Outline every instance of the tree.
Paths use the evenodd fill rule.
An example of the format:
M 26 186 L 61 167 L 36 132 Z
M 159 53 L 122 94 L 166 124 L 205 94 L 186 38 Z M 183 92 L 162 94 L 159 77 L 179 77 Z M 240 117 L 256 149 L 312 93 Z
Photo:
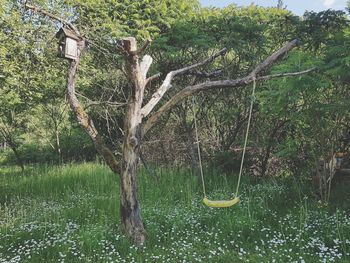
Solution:
M 53 97 L 53 98 L 47 100 L 47 102 L 39 104 L 31 109 L 32 117 L 27 117 L 28 129 L 33 135 L 31 140 L 35 139 L 35 143 L 43 145 L 48 144 L 55 153 L 54 159 L 60 164 L 63 160 L 63 155 L 61 142 L 61 138 L 63 131 L 70 127 L 68 112 L 69 108 L 67 102 L 61 99 Z M 38 118 L 39 115 L 42 118 Z
M 143 245 L 146 238 L 145 230 L 141 217 L 140 205 L 137 196 L 137 175 L 142 139 L 145 135 L 161 118 L 166 112 L 186 98 L 199 92 L 213 90 L 222 88 L 226 89 L 249 85 L 254 81 L 262 81 L 274 78 L 303 75 L 314 69 L 297 72 L 268 75 L 263 74 L 275 63 L 291 50 L 299 45 L 299 40 L 293 40 L 275 52 L 251 70 L 249 74 L 241 78 L 211 81 L 204 82 L 183 88 L 162 105 L 158 107 L 165 94 L 171 89 L 173 78 L 185 75 L 198 68 L 211 62 L 225 54 L 227 50 L 222 49 L 203 61 L 168 73 L 159 87 L 148 102 L 144 103 L 144 95 L 145 89 L 152 79 L 159 78 L 159 74 L 147 78 L 148 72 L 153 60 L 151 56 L 147 55 L 140 59 L 141 54 L 146 50 L 150 42 L 146 42 L 142 47 L 138 48 L 136 39 L 132 37 L 124 38 L 120 41 L 119 50 L 124 55 L 125 63 L 124 71 L 129 82 L 128 97 L 126 112 L 124 118 L 124 134 L 121 159 L 119 162 L 112 151 L 107 147 L 95 126 L 93 121 L 81 105 L 76 92 L 76 83 L 78 76 L 78 70 L 82 52 L 86 46 L 86 40 L 80 34 L 73 25 L 62 19 L 58 19 L 76 33 L 82 39 L 79 43 L 79 54 L 77 59 L 69 61 L 67 88 L 67 97 L 72 110 L 79 124 L 90 137 L 97 151 L 103 158 L 112 171 L 120 176 L 120 205 L 122 224 L 127 235 L 138 245 Z M 48 13 L 32 6 L 26 5 L 30 9 L 48 16 Z M 154 112 L 157 106 L 158 110 Z
M 57 75 L 60 70 L 60 66 L 52 67 L 52 62 L 56 58 L 52 55 L 52 51 L 47 45 L 47 40 L 52 38 L 48 24 L 40 21 L 36 23 L 32 23 L 22 16 L 21 10 L 15 1 L 6 1 L 0 2 L 0 40 L 1 44 L 0 49 L 0 132 L 6 140 L 8 145 L 13 151 L 19 166 L 24 167 L 19 148 L 22 143 L 21 135 L 27 130 L 27 126 L 26 117 L 32 108 L 46 98 L 47 93 L 58 95 L 60 90 L 55 88 L 63 86 L 58 82 L 64 78 Z M 43 75 L 42 67 L 46 69 Z

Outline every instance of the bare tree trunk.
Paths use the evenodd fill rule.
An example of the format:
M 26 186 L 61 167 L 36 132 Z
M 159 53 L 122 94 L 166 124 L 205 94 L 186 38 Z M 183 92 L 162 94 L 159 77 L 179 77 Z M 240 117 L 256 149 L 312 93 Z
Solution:
M 139 108 L 136 101 L 130 101 L 127 114 L 125 118 L 125 129 L 124 127 L 125 134 L 123 148 L 123 158 L 121 167 L 120 188 L 120 204 L 121 218 L 125 232 L 133 241 L 136 245 L 143 245 L 145 241 L 145 232 L 140 212 L 140 205 L 137 196 L 137 172 L 139 167 L 140 145 L 141 136 Z
M 137 86 L 133 85 L 129 104 L 125 118 L 125 133 L 123 149 L 123 159 L 120 168 L 113 154 L 104 144 L 102 139 L 95 128 L 93 122 L 81 106 L 75 94 L 75 84 L 76 72 L 79 60 L 71 62 L 68 79 L 68 87 L 67 92 L 70 105 L 78 121 L 82 127 L 91 138 L 97 151 L 104 159 L 113 172 L 117 174 L 121 171 L 120 178 L 120 202 L 121 218 L 126 235 L 132 239 L 135 244 L 139 245 L 143 245 L 146 237 L 140 213 L 140 206 L 137 197 L 137 174 L 140 149 L 140 130 L 141 116 L 140 112 L 143 93 L 143 86 L 142 92 L 138 92 Z M 130 66 L 130 72 L 133 72 L 134 68 Z
M 130 96 L 128 104 L 127 112 L 124 119 L 124 131 L 123 158 L 121 168 L 120 199 L 121 220 L 123 224 L 124 230 L 128 236 L 132 238 L 133 242 L 138 245 L 144 245 L 146 234 L 141 217 L 140 210 L 140 205 L 137 196 L 137 173 L 139 166 L 141 135 L 141 120 L 142 122 L 141 110 L 144 93 L 145 83 L 145 79 L 139 63 L 139 58 L 137 52 L 137 44 L 135 38 L 127 38 L 123 40 L 124 49 L 127 51 L 126 60 L 126 72 L 131 84 Z
M 59 162 L 63 161 L 62 160 L 62 155 L 60 143 L 59 132 L 57 129 L 55 133 L 56 139 L 56 145 L 57 153 L 59 158 Z

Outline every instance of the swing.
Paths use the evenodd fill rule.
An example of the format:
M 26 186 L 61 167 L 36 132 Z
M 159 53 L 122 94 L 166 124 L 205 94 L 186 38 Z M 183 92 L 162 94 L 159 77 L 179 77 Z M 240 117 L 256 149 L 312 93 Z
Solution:
M 234 198 L 227 200 L 211 200 L 207 197 L 203 172 L 200 147 L 199 140 L 196 116 L 194 112 L 194 120 L 195 128 L 196 140 L 198 155 L 199 165 L 201 177 L 203 193 L 204 197 L 203 198 L 203 203 L 207 206 L 213 208 L 225 208 L 230 207 L 240 202 L 240 200 L 238 196 L 239 190 L 242 174 L 245 155 L 248 138 L 249 131 L 250 127 L 252 112 L 254 101 L 255 92 L 256 84 L 256 79 L 254 75 L 253 80 L 253 84 L 252 97 L 249 112 L 247 127 L 246 131 L 244 144 L 240 168 L 238 179 L 235 196 Z M 194 110 L 194 101 L 193 103 L 193 112 Z

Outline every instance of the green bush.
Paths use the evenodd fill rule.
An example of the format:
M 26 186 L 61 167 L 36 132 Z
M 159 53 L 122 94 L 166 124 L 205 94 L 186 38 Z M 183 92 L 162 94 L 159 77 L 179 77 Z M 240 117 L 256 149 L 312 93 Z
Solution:
M 96 157 L 96 152 L 94 147 L 89 137 L 79 129 L 73 129 L 70 134 L 64 134 L 61 139 L 61 144 L 63 161 L 66 162 L 79 161 L 77 162 L 84 161 L 93 161 Z
M 93 145 L 88 137 L 81 131 L 77 129 L 73 129 L 69 134 L 62 134 L 60 142 L 61 146 L 61 150 L 62 156 L 60 161 L 60 159 L 56 150 L 49 145 L 45 144 L 39 144 L 36 142 L 28 142 L 22 145 L 18 150 L 22 160 L 26 164 L 45 164 L 49 163 L 53 164 L 58 163 L 61 161 L 67 163 L 70 162 L 75 162 L 90 161 L 95 160 L 96 156 L 96 152 Z M 17 163 L 16 158 L 14 154 L 10 149 L 5 149 L 0 154 L 0 163 L 5 164 L 13 165 Z

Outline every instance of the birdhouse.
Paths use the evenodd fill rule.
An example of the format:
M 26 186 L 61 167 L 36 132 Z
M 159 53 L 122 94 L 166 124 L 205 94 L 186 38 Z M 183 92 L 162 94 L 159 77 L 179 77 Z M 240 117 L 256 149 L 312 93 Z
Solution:
M 77 36 L 75 32 L 67 28 L 62 27 L 56 34 L 56 38 L 58 38 L 58 44 L 59 44 L 58 48 L 59 56 L 65 58 L 75 60 L 78 58 L 78 42 L 82 39 L 78 36 Z

